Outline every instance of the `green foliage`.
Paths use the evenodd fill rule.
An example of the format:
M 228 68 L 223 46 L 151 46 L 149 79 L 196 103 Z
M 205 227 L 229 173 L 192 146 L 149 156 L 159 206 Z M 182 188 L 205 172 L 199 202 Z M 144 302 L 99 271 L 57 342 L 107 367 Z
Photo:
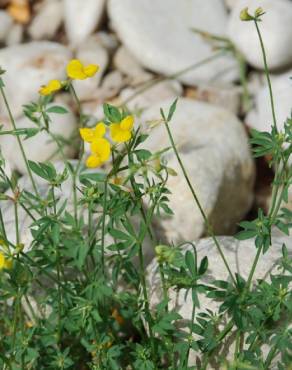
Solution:
M 53 96 L 41 97 L 38 102 L 24 106 L 24 113 L 36 127 L 17 129 L 14 123 L 12 131 L 0 131 L 0 135 L 15 135 L 22 150 L 32 186 L 22 190 L 17 175 L 8 176 L 4 170 L 5 159 L 0 157 L 0 174 L 1 190 L 9 189 L 9 193 L 0 193 L 0 202 L 10 202 L 14 210 L 16 230 L 14 239 L 7 234 L 0 206 L 0 234 L 1 252 L 12 264 L 0 270 L 0 367 L 6 370 L 29 369 L 101 369 L 154 370 L 158 369 L 181 370 L 205 369 L 214 364 L 221 369 L 269 369 L 276 360 L 278 369 L 287 369 L 292 360 L 291 302 L 292 262 L 287 246 L 282 245 L 282 257 L 269 275 L 258 281 L 253 281 L 259 259 L 272 245 L 272 228 L 276 227 L 288 236 L 292 225 L 292 212 L 284 206 L 288 199 L 288 189 L 292 182 L 292 169 L 289 165 L 292 149 L 292 118 L 288 118 L 281 133 L 274 122 L 270 132 L 251 131 L 254 156 L 267 156 L 275 170 L 272 201 L 268 214 L 259 208 L 256 220 L 240 222 L 241 231 L 236 235 L 239 240 L 253 239 L 256 255 L 247 279 L 231 271 L 222 249 L 199 202 L 174 143 L 169 124 L 175 113 L 177 99 L 166 114 L 161 108 L 161 116 L 171 143 L 170 148 L 154 153 L 143 148 L 144 141 L 152 139 L 136 126 L 129 141 L 112 147 L 112 166 L 104 171 L 88 171 L 83 166 L 83 146 L 76 166 L 64 158 L 64 169 L 60 174 L 50 161 L 42 163 L 27 160 L 21 142 L 45 131 L 61 153 L 66 142 L 51 132 L 52 114 L 66 114 L 67 110 L 57 105 L 49 106 Z M 152 229 L 155 217 L 171 217 L 172 211 L 169 206 L 168 177 L 178 175 L 166 165 L 163 154 L 173 149 L 189 187 L 206 223 L 206 230 L 211 236 L 230 277 L 227 281 L 210 276 L 208 255 L 199 260 L 195 243 L 188 242 L 180 245 L 159 244 Z M 147 242 L 155 250 L 161 295 L 154 304 L 150 299 L 150 289 L 146 277 L 145 247 Z M 121 122 L 130 112 L 105 103 L 104 110 L 106 124 Z M 23 237 L 20 233 L 19 211 L 20 207 L 30 220 L 31 240 L 24 251 Z M 191 299 L 190 318 L 179 316 L 173 295 L 177 293 Z M 260 8 L 251 16 L 246 9 L 242 14 L 242 19 L 257 22 L 264 13 Z M 218 302 L 218 311 L 202 305 L 204 298 Z M 62 185 L 69 179 L 72 195 L 62 196 Z M 235 342 L 231 360 L 227 359 L 223 349 Z M 196 365 L 189 367 L 189 356 L 198 353 Z M 88 118 L 80 112 L 80 127 L 85 125 Z M 0 91 L 5 102 L 4 83 L 0 77 Z M 70 85 L 76 105 L 81 107 L 72 85 Z M 270 350 L 264 356 L 262 349 L 265 344 Z M 45 183 L 45 190 L 40 191 L 38 183 Z

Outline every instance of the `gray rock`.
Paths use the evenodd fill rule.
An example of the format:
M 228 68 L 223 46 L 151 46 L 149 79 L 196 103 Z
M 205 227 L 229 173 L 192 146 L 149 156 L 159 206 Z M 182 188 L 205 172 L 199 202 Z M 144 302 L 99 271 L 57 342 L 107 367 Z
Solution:
M 248 211 L 253 198 L 254 165 L 252 160 L 247 137 L 242 123 L 231 113 L 221 108 L 205 103 L 182 98 L 178 102 L 176 111 L 170 124 L 173 136 L 182 160 L 200 201 L 203 209 L 212 222 L 215 232 L 222 235 L 231 232 L 236 224 Z M 185 240 L 195 240 L 203 234 L 205 229 L 203 219 L 193 199 L 173 152 L 169 151 L 165 157 L 169 166 L 177 172 L 178 176 L 170 176 L 167 185 L 171 192 L 170 198 L 170 207 L 175 212 L 173 217 L 159 217 L 157 230 L 159 239 L 177 242 Z M 164 125 L 160 122 L 150 133 L 150 137 L 145 143 L 145 148 L 155 151 L 169 147 L 170 143 Z M 156 104 L 142 114 L 142 122 L 155 121 L 160 120 L 159 107 L 167 111 L 173 101 L 170 100 Z
M 225 0 L 226 7 L 229 9 L 233 9 L 238 2 L 240 0 Z
M 247 61 L 253 66 L 257 68 L 264 69 L 264 64 L 259 39 L 253 22 L 242 22 L 239 17 L 240 11 L 247 6 L 252 15 L 257 7 L 262 7 L 266 13 L 263 17 L 259 25 L 264 42 L 266 51 L 268 64 L 271 69 L 275 69 L 291 65 L 292 61 L 292 51 L 290 47 L 292 40 L 292 4 L 290 0 L 239 0 L 236 4 L 231 13 L 228 26 L 228 35 L 235 45 L 244 55 Z
M 291 82 L 292 70 L 283 74 L 271 76 L 272 85 L 277 123 L 279 129 L 283 129 L 286 119 L 291 116 L 292 103 L 292 80 Z M 266 81 L 264 86 L 258 90 L 255 96 L 255 106 L 253 110 L 249 112 L 246 118 L 246 121 L 249 126 L 260 131 L 270 131 L 273 123 L 269 91 Z
M 36 15 L 33 19 L 29 27 L 28 31 L 31 38 L 35 40 L 46 39 L 51 39 L 56 33 L 58 29 L 61 25 L 63 20 L 63 6 L 60 0 L 45 0 L 41 5 Z
M 124 86 L 125 84 L 125 80 L 123 76 L 120 71 L 116 70 L 113 71 L 108 73 L 103 80 L 100 88 L 98 92 L 99 98 L 100 96 L 101 101 L 104 101 L 109 98 L 112 98 L 118 95 L 118 94 Z
M 105 4 L 105 0 L 63 0 L 64 4 L 65 27 L 68 38 L 70 43 L 75 45 L 83 42 L 93 32 L 100 22 L 104 13 Z
M 227 261 L 233 273 L 238 272 L 243 278 L 247 279 L 249 273 L 256 254 L 256 249 L 253 239 L 243 241 L 239 241 L 231 237 L 217 237 Z M 218 252 L 214 243 L 211 238 L 201 239 L 196 245 L 199 263 L 206 255 L 208 258 L 209 265 L 206 275 L 202 278 L 201 282 L 208 284 L 217 279 L 226 281 L 230 279 L 227 271 Z M 276 273 L 275 264 L 281 257 L 281 249 L 284 242 L 290 253 L 292 253 L 292 238 L 287 236 L 276 234 L 273 239 L 272 245 L 266 253 L 260 257 L 254 276 L 253 281 L 267 277 L 271 272 Z M 170 299 L 169 306 L 170 310 L 175 309 L 182 317 L 182 325 L 184 328 L 184 323 L 190 322 L 192 315 L 192 303 L 191 292 L 186 296 L 186 289 L 177 290 L 169 289 L 169 295 Z M 156 260 L 155 260 L 147 267 L 148 273 L 147 279 L 150 301 L 150 305 L 152 309 L 163 299 L 160 276 Z M 200 312 L 206 312 L 207 309 L 217 313 L 221 303 L 200 293 L 200 309 L 197 309 L 197 314 Z M 234 341 L 235 339 L 234 330 L 230 333 L 224 345 L 220 350 L 219 354 L 225 359 L 232 361 L 234 352 Z M 212 370 L 223 369 L 223 364 L 218 362 L 216 351 L 209 363 L 208 369 Z M 191 349 L 188 366 L 196 366 L 196 361 L 201 355 Z M 268 345 L 261 348 L 265 357 L 268 352 Z M 189 250 L 194 251 L 189 247 L 182 247 L 183 251 Z M 199 339 L 199 335 L 193 334 L 194 339 Z M 223 325 L 228 321 L 226 316 Z M 278 367 L 270 367 L 275 369 Z
M 22 140 L 23 145 L 26 155 L 29 160 L 40 162 L 48 160 L 53 156 L 54 161 L 62 158 L 61 153 L 55 154 L 58 148 L 57 144 L 53 142 L 49 135 L 44 130 L 36 135 L 26 140 Z M 15 136 L 10 135 L 4 136 L 0 136 L 0 142 L 1 150 L 5 159 L 6 159 L 12 169 L 16 169 L 23 174 L 27 173 L 27 170 Z M 68 111 L 68 113 L 64 114 L 49 113 L 52 120 L 50 130 L 56 135 L 61 135 L 66 139 L 70 139 L 77 128 L 76 120 L 75 117 L 68 106 L 63 105 Z M 29 128 L 37 126 L 28 119 L 29 118 L 23 117 L 16 120 L 16 124 L 17 128 Z M 63 145 L 63 151 L 66 156 L 72 156 L 74 152 L 74 148 Z M 4 130 L 11 130 L 12 126 L 8 120 L 2 120 L 2 124 L 4 125 Z M 55 105 L 53 102 L 51 105 Z
M 226 109 L 236 114 L 240 113 L 242 88 L 238 86 L 236 86 L 229 84 L 209 84 L 203 85 L 203 84 L 194 89 L 190 88 L 189 92 L 187 89 L 186 96 L 191 97 L 198 100 L 208 102 Z
M 6 37 L 6 44 L 9 46 L 17 45 L 21 43 L 23 38 L 24 31 L 24 27 L 23 25 L 18 23 L 14 23 L 10 29 L 7 36 Z
M 140 90 L 140 88 L 126 88 L 121 92 L 120 97 L 126 104 L 131 110 L 138 109 L 144 109 L 150 107 L 158 101 L 172 98 L 173 100 L 177 97 L 182 95 L 183 91 L 181 84 L 177 81 L 167 81 L 162 81 L 144 90 L 143 85 Z
M 22 115 L 22 105 L 26 104 L 37 99 L 40 86 L 48 83 L 52 79 L 64 79 L 66 76 L 65 69 L 66 65 L 72 56 L 71 52 L 66 48 L 60 44 L 52 42 L 42 41 L 38 42 L 31 42 L 24 44 L 4 48 L 0 50 L 0 66 L 7 71 L 3 76 L 7 96 L 12 112 L 16 118 Z M 0 99 L 0 116 L 8 116 L 2 99 Z
M 13 22 L 13 21 L 10 15 L 5 11 L 0 11 L 0 41 L 5 41 L 7 35 L 12 26 Z
M 134 57 L 125 46 L 121 46 L 117 51 L 114 57 L 113 61 L 116 68 L 124 74 L 129 77 L 131 85 L 133 85 L 145 82 L 149 80 L 153 75 L 150 73 L 145 71 Z
M 153 71 L 167 75 L 171 75 L 211 56 L 214 52 L 211 45 L 189 29 L 193 27 L 218 35 L 224 36 L 226 32 L 227 14 L 223 0 L 216 1 L 210 0 L 180 0 L 161 0 L 154 5 L 149 0 L 122 0 L 109 0 L 108 5 L 109 15 L 114 28 L 123 43 L 143 66 Z M 230 57 L 224 56 L 178 77 L 180 81 L 190 85 L 213 80 L 232 80 L 238 76 L 237 63 Z

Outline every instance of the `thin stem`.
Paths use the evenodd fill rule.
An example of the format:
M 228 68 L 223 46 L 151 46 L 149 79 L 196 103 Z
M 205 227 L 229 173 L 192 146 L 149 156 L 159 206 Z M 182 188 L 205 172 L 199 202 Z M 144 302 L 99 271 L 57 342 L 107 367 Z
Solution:
M 189 339 L 189 343 L 186 358 L 185 362 L 185 366 L 187 366 L 190 352 L 192 342 L 193 338 L 194 321 L 195 317 L 196 306 L 194 302 L 193 303 L 191 319 L 190 328 Z
M 256 28 L 260 43 L 262 53 L 264 64 L 265 73 L 268 85 L 272 114 L 273 120 L 273 124 L 276 130 L 277 131 L 278 131 L 277 124 L 275 109 L 274 102 L 273 94 L 270 77 L 269 69 L 268 67 L 266 53 L 265 48 L 260 30 L 259 29 L 258 23 L 257 19 L 254 19 L 255 26 Z
M 82 160 L 84 153 L 84 143 L 82 140 L 81 145 L 81 147 L 79 152 L 79 156 L 77 165 L 72 175 L 72 180 L 74 204 L 74 216 L 76 227 L 78 226 L 78 212 L 77 185 L 77 177 L 81 166 Z M 76 103 L 78 108 L 80 128 L 84 127 L 84 123 L 82 110 L 80 101 L 74 88 L 71 82 L 70 84 L 70 90 Z
M 62 337 L 62 322 L 61 324 L 62 316 L 62 294 L 61 287 L 60 258 L 61 258 L 59 249 L 59 245 L 54 243 L 55 244 L 56 252 L 56 257 L 57 261 L 56 265 L 57 269 L 57 277 L 58 297 L 58 326 L 57 335 L 59 347 L 61 345 Z M 56 206 L 56 202 L 54 186 L 52 186 L 52 190 L 53 206 L 54 214 L 56 217 L 57 210 Z
M 142 218 L 144 222 L 144 227 L 138 238 L 135 236 L 139 249 L 138 253 L 140 269 L 140 277 L 145 305 L 145 309 L 146 319 L 148 323 L 149 334 L 150 338 L 152 354 L 156 360 L 156 352 L 155 347 L 154 336 L 152 326 L 153 321 L 150 309 L 149 299 L 147 289 L 144 257 L 143 250 L 143 241 L 148 230 L 149 229 L 152 218 L 158 200 L 153 203 L 146 216 L 142 211 Z M 143 206 L 142 201 L 139 194 L 139 189 L 135 180 L 134 176 L 131 176 L 130 180 L 135 196 L 139 202 L 139 206 L 140 210 L 143 210 Z M 129 164 L 130 168 L 133 162 L 131 152 L 131 146 L 126 145 Z M 145 217 L 144 219 L 143 214 Z
M 127 104 L 131 101 L 137 96 L 146 91 L 157 84 L 167 80 L 173 80 L 186 73 L 202 66 L 216 59 L 224 54 L 223 50 L 210 57 L 206 58 L 187 67 L 179 71 L 168 76 L 165 76 L 157 77 L 144 83 L 141 87 L 126 99 L 122 102 L 121 107 Z
M 278 131 L 275 110 L 274 102 L 273 93 L 267 61 L 265 48 L 260 30 L 258 26 L 258 22 L 255 17 L 254 21 L 260 44 L 262 52 L 266 77 L 268 85 L 270 100 L 271 107 L 273 120 L 273 125 L 277 133 Z M 280 159 L 276 166 L 275 180 L 273 184 L 272 197 L 272 205 L 269 212 L 269 218 L 271 219 L 272 214 L 273 214 L 276 202 L 279 189 L 279 180 L 281 176 L 281 172 L 279 172 Z M 246 288 L 244 292 L 248 291 L 250 288 L 252 279 L 256 269 L 257 264 L 263 248 L 262 244 L 258 249 L 251 269 L 248 278 Z
M 215 235 L 207 217 L 202 207 L 194 189 L 189 178 L 181 159 L 176 147 L 169 125 L 166 119 L 164 121 L 165 125 L 171 144 L 184 176 L 190 190 L 197 206 L 204 220 L 205 226 L 206 226 L 206 230 L 209 235 L 213 240 L 218 251 L 226 268 L 228 272 L 230 277 L 236 287 L 236 281 L 233 275 L 226 259 L 219 243 Z
M 107 204 L 108 184 L 108 179 L 106 179 L 104 185 L 104 192 L 103 205 L 102 224 L 101 246 L 101 260 L 103 276 L 105 277 L 105 253 L 105 232 L 106 222 Z
M 17 139 L 20 150 L 28 172 L 32 185 L 36 195 L 40 197 L 35 181 L 33 177 L 32 172 L 29 166 L 26 154 L 20 138 L 17 134 L 16 136 L 16 140 Z M 0 77 L 0 91 L 3 99 L 12 125 L 14 130 L 16 130 L 16 124 L 11 111 L 3 86 L 4 85 L 2 80 Z
M 15 224 L 16 241 L 16 245 L 19 245 L 20 241 L 19 226 L 18 208 L 18 201 L 16 200 L 14 200 L 14 208 Z

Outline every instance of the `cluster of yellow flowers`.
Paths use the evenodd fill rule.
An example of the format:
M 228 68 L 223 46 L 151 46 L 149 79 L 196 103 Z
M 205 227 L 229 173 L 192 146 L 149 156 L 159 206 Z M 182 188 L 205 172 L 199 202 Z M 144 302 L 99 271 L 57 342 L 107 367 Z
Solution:
M 11 269 L 13 264 L 13 263 L 12 259 L 7 259 L 3 253 L 1 251 L 0 253 L 0 270 L 7 269 Z
M 87 78 L 93 77 L 99 70 L 99 66 L 95 64 L 90 64 L 86 66 L 79 60 L 73 58 L 68 64 L 66 68 L 67 76 L 72 80 L 83 80 Z M 39 91 L 40 95 L 46 96 L 54 93 L 60 90 L 65 86 L 67 81 L 51 80 L 48 84 L 41 87 Z
M 106 126 L 103 122 L 99 122 L 94 128 L 80 128 L 80 134 L 82 138 L 85 142 L 90 143 L 91 155 L 87 159 L 86 166 L 90 168 L 95 168 L 100 166 L 108 160 L 110 156 L 111 152 L 111 147 L 110 143 L 107 139 L 103 138 L 106 133 Z M 111 138 L 114 142 L 119 143 L 125 142 L 131 139 L 132 135 L 132 129 L 134 124 L 134 120 L 133 116 L 129 115 L 123 119 L 119 122 L 110 124 L 110 134 Z
M 96 124 L 95 128 L 80 128 L 80 134 L 83 140 L 90 144 L 91 155 L 87 159 L 86 166 L 90 168 L 95 168 L 100 166 L 108 160 L 111 154 L 111 143 L 103 137 L 106 133 L 106 126 L 102 121 Z M 42 86 L 39 91 L 41 95 L 46 96 L 55 93 L 67 85 L 70 80 L 83 80 L 94 76 L 99 71 L 99 66 L 95 64 L 84 65 L 80 60 L 74 59 L 67 64 L 66 70 L 69 80 L 63 81 L 55 80 L 49 81 L 47 85 Z M 128 115 L 119 122 L 112 122 L 109 127 L 112 141 L 116 143 L 122 143 L 130 140 L 132 136 L 132 130 L 134 123 L 134 119 L 132 115 Z

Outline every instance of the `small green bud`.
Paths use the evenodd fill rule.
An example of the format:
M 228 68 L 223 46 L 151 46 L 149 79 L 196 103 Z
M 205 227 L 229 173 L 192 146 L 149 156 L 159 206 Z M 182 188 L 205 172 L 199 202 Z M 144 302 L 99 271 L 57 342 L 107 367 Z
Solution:
M 248 11 L 248 7 L 244 8 L 240 13 L 240 19 L 243 21 L 250 21 L 255 19 L 250 15 Z
M 167 167 L 167 173 L 172 176 L 177 176 L 178 174 L 177 173 L 173 168 Z
M 264 8 L 258 7 L 255 12 L 255 18 L 257 18 L 257 19 L 261 17 L 261 16 L 265 14 L 263 10 L 263 9 Z
M 176 252 L 175 249 L 169 246 L 163 245 L 158 245 L 155 247 L 155 251 L 157 258 L 158 262 L 162 263 L 164 262 L 168 263 L 172 263 L 172 262 L 175 257 Z

